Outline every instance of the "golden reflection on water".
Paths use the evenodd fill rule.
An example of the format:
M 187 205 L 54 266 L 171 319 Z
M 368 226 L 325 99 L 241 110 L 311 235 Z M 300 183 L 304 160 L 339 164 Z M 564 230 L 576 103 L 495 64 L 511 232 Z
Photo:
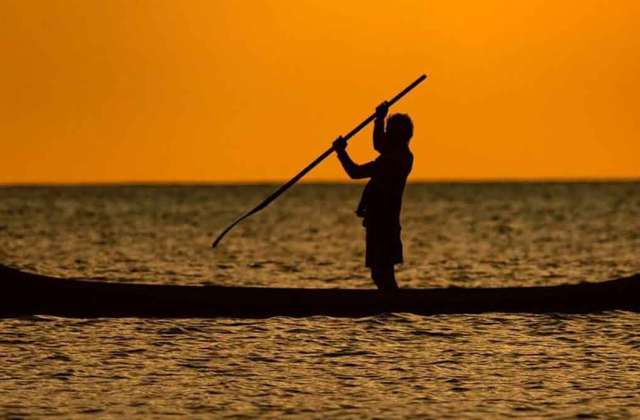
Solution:
M 593 414 L 627 416 L 640 415 L 640 400 L 636 395 L 640 380 L 640 339 L 635 332 L 638 320 L 637 314 L 612 313 L 582 316 L 525 316 L 503 315 L 422 317 L 409 315 L 395 315 L 349 320 L 318 317 L 305 319 L 277 318 L 257 321 L 215 320 L 73 320 L 44 317 L 3 321 L 2 358 L 3 391 L 0 400 L 5 414 L 62 414 L 103 413 L 118 414 L 261 415 L 308 414 L 370 416 L 410 416 L 482 415 L 571 416 Z
M 66 417 L 98 414 L 118 416 L 177 414 L 194 416 L 265 415 L 380 417 L 563 416 L 640 417 L 640 339 L 637 314 L 614 312 L 581 316 L 497 314 L 423 317 L 399 314 L 357 319 L 307 318 L 277 318 L 262 320 L 172 320 L 110 319 L 80 320 L 40 317 L 0 320 L 0 416 L 61 414 Z M 360 189 L 346 186 L 300 185 L 270 209 L 239 228 L 216 254 L 208 248 L 213 233 L 270 191 L 271 187 L 159 187 L 0 189 L 0 261 L 19 267 L 62 276 L 82 276 L 100 280 L 192 284 L 208 283 L 300 287 L 371 287 L 362 262 L 362 231 L 352 212 Z M 605 279 L 640 271 L 640 188 L 637 183 L 619 184 L 546 184 L 408 185 L 403 222 L 407 260 L 398 277 L 404 287 L 553 284 Z

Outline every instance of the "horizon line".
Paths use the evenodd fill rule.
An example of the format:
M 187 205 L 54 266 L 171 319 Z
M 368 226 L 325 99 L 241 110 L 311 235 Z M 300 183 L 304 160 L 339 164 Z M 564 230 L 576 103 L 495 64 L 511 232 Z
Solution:
M 130 186 L 246 186 L 277 185 L 284 184 L 288 179 L 281 180 L 228 180 L 214 181 L 192 180 L 144 180 L 110 181 L 67 182 L 63 181 L 31 182 L 10 182 L 6 183 L 0 182 L 0 188 L 21 187 L 107 187 Z M 548 183 L 552 184 L 567 183 L 627 183 L 640 182 L 640 176 L 636 177 L 578 177 L 518 178 L 441 178 L 408 180 L 406 184 L 498 184 L 505 183 L 539 184 Z M 363 184 L 364 180 L 301 180 L 299 184 L 318 185 L 338 185 Z

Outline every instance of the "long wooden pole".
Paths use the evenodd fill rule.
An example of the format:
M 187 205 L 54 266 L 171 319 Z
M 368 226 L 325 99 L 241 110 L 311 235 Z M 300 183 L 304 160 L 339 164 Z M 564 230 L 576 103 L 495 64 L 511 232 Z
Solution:
M 226 234 L 238 224 L 244 220 L 268 206 L 272 202 L 298 181 L 333 152 L 334 148 L 331 146 L 307 166 L 287 182 L 281 186 L 254 208 L 239 217 L 219 234 L 212 244 L 213 249 L 219 244 Z M 392 105 L 425 80 L 427 76 L 423 74 L 399 93 L 391 99 L 387 101 L 389 106 Z M 343 137 L 346 142 L 375 119 L 376 114 L 374 112 Z

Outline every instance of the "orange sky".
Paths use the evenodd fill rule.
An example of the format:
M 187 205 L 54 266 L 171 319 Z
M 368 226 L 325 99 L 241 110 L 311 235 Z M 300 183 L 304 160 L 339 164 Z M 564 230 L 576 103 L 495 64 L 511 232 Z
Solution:
M 431 78 L 399 103 L 395 110 L 410 113 L 415 123 L 413 180 L 454 179 L 640 177 L 640 2 L 633 0 L 419 1 L 264 1 L 2 0 L 0 4 L 0 142 L 0 183 L 47 182 L 198 181 L 269 181 L 289 178 L 327 147 L 334 137 L 349 130 L 372 111 L 376 103 L 392 95 L 425 71 Z M 305 178 L 309 180 L 342 180 L 347 179 L 332 157 Z M 372 157 L 369 129 L 353 139 L 350 149 L 360 161 Z

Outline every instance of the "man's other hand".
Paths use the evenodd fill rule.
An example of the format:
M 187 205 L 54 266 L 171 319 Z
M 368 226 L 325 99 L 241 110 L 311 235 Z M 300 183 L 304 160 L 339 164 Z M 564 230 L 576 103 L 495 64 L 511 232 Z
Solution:
M 375 111 L 376 119 L 383 119 L 387 116 L 389 108 L 389 105 L 387 101 L 383 101 L 380 105 L 377 106 Z
M 340 136 L 333 142 L 333 146 L 334 150 L 339 151 L 343 151 L 346 149 L 347 145 L 347 143 L 345 139 L 341 136 Z

